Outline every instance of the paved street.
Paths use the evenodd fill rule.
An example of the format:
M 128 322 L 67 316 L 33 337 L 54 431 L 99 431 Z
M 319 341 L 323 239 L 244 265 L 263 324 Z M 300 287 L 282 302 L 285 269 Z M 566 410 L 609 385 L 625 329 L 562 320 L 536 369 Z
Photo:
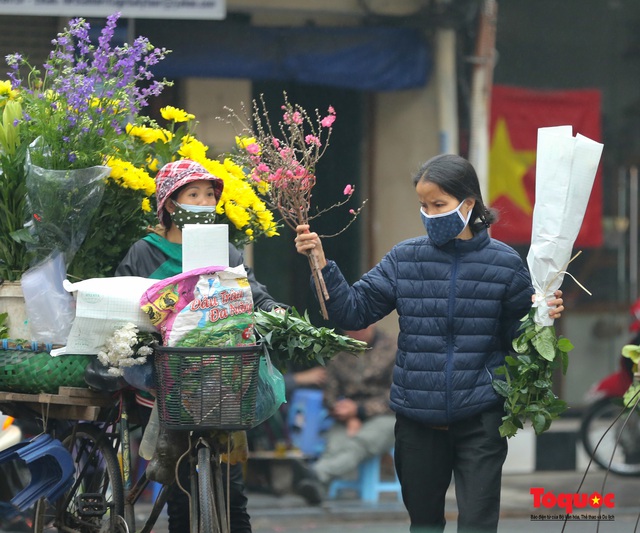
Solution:
M 565 533 L 629 533 L 634 531 L 640 510 L 640 479 L 616 476 L 607 476 L 601 471 L 591 471 L 583 483 L 583 472 L 573 471 L 556 471 L 505 475 L 503 480 L 502 501 L 502 516 L 499 529 L 499 533 L 545 533 L 550 532 Z M 254 533 L 348 533 L 355 532 L 378 533 L 408 533 L 408 522 L 406 512 L 401 503 L 385 497 L 377 504 L 366 504 L 347 494 L 340 500 L 329 501 L 318 507 L 307 506 L 302 498 L 292 494 L 277 496 L 260 493 L 249 493 L 249 506 Z M 607 510 L 613 521 L 595 521 L 596 509 L 575 510 L 573 515 L 582 519 L 566 522 L 552 519 L 562 511 L 557 507 L 535 509 L 530 487 L 540 487 L 556 495 L 563 493 L 585 493 L 590 495 L 595 492 L 614 495 L 614 507 Z M 456 529 L 456 510 L 453 489 L 449 490 L 447 498 L 447 511 L 448 523 L 444 533 L 454 533 Z M 153 533 L 167 533 L 166 515 L 164 514 Z M 545 520 L 532 520 L 531 514 L 544 516 Z M 584 519 L 582 515 L 589 515 L 589 520 Z

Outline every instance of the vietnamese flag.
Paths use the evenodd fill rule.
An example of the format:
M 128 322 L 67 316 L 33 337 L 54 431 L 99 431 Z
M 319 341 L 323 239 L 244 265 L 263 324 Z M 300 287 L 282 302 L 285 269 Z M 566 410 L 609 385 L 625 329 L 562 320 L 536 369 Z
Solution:
M 601 143 L 601 95 L 599 90 L 568 90 L 564 91 L 534 90 L 506 86 L 494 85 L 492 91 L 490 126 L 491 145 L 489 159 L 488 204 L 499 212 L 499 220 L 491 229 L 492 237 L 512 245 L 525 245 L 531 242 L 532 218 L 535 195 L 535 164 L 538 127 L 572 125 L 574 137 L 578 133 Z M 602 244 L 602 187 L 601 168 L 596 175 L 583 223 L 575 243 L 575 248 L 597 247 Z

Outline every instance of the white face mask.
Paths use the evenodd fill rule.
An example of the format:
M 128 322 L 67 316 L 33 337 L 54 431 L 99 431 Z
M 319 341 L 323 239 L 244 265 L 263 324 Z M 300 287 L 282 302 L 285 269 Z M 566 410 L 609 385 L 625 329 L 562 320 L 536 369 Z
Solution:
M 472 209 L 470 209 L 465 219 L 460 210 L 464 203 L 464 199 L 456 208 L 448 212 L 434 215 L 427 215 L 421 208 L 420 212 L 423 218 L 423 223 L 428 234 L 431 239 L 437 246 L 441 246 L 459 235 L 466 227 L 471 217 Z
M 189 212 L 194 213 L 211 213 L 215 212 L 216 206 L 205 205 L 201 205 L 181 204 L 175 201 L 174 203 L 177 207 Z

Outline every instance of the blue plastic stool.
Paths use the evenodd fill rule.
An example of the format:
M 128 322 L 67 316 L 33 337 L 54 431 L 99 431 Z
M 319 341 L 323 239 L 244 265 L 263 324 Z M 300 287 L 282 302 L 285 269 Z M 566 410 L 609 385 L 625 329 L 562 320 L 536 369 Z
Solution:
M 299 388 L 295 390 L 289 403 L 287 424 L 290 432 L 292 444 L 308 457 L 318 457 L 325 448 L 325 440 L 322 434 L 333 422 L 323 404 L 323 391 L 316 389 Z
M 337 479 L 332 481 L 329 488 L 328 495 L 328 499 L 335 499 L 341 490 L 354 490 L 358 493 L 361 500 L 365 502 L 375 503 L 379 501 L 380 494 L 384 492 L 395 492 L 399 502 L 402 501 L 401 487 L 394 468 L 394 479 L 389 481 L 381 480 L 381 455 L 363 461 L 358 468 L 358 478 L 353 480 L 344 479 Z M 389 453 L 393 456 L 394 451 L 392 447 Z

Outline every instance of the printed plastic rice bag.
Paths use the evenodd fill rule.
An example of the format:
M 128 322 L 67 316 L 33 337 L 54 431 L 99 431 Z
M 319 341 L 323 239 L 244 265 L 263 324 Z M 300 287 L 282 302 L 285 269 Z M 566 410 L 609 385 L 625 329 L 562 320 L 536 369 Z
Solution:
M 196 347 L 253 345 L 256 341 L 254 330 L 253 299 L 245 268 L 241 265 L 227 268 L 215 266 L 191 270 L 157 282 L 146 290 L 140 300 L 141 309 L 148 315 L 151 321 L 161 334 L 164 346 Z

